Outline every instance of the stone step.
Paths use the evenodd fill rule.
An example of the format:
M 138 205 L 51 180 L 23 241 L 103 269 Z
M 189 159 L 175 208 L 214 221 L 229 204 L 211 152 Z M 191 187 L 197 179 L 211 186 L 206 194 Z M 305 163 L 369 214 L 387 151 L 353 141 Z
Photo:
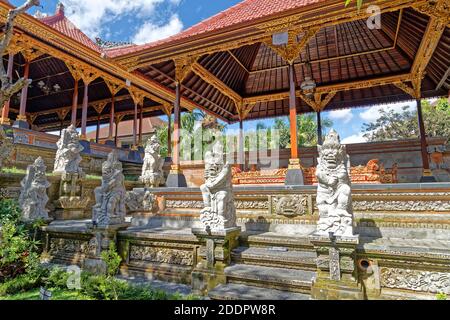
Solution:
M 209 292 L 208 296 L 213 300 L 310 300 L 310 295 L 279 290 L 272 289 L 268 289 L 257 287 L 240 284 L 229 283 L 231 284 L 223 284 L 218 286 Z
M 240 235 L 241 245 L 251 247 L 282 247 L 289 248 L 289 250 L 314 251 L 314 247 L 309 240 L 307 235 L 292 235 L 288 236 L 273 232 L 265 232 L 261 233 L 251 232 L 245 232 Z
M 291 269 L 316 270 L 316 260 L 317 256 L 315 252 L 307 251 L 301 251 L 280 247 L 240 247 L 232 251 L 232 259 L 235 263 L 273 267 L 278 267 Z
M 235 264 L 225 268 L 225 273 L 228 283 L 243 284 L 251 286 L 294 292 L 306 293 L 309 294 L 312 286 L 312 281 L 316 274 L 315 272 L 307 270 L 301 270 L 282 268 L 270 267 L 254 265 L 239 264 Z
M 191 280 L 192 266 L 183 266 L 171 264 L 150 262 L 140 262 L 134 261 L 121 266 L 120 271 L 120 275 L 124 277 L 132 277 L 150 280 L 157 280 L 174 282 L 182 284 L 190 284 Z

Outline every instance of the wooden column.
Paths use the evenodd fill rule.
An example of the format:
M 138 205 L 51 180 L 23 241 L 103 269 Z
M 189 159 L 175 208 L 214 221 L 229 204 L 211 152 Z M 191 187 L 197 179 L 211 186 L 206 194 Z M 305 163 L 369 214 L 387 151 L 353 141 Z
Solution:
M 167 131 L 168 129 L 167 136 L 167 141 L 168 153 L 168 157 L 171 157 L 172 153 L 172 145 L 171 128 L 172 124 L 171 126 L 172 119 L 171 114 L 168 114 L 168 126 Z
M 28 86 L 25 86 L 22 88 L 21 95 L 19 114 L 17 118 L 17 121 L 22 121 L 27 122 L 26 114 L 26 110 L 28 94 Z M 28 60 L 25 62 L 24 71 L 24 76 L 23 74 L 24 79 L 28 79 L 29 77 L 30 67 L 30 63 Z
M 321 113 L 322 112 L 319 112 L 321 111 L 317 112 L 317 131 L 318 141 L 318 145 L 322 145 L 323 140 L 322 133 Z
M 143 105 L 142 103 L 140 110 L 139 127 L 139 134 L 138 145 L 141 146 L 142 146 L 143 140 L 143 135 L 142 137 L 143 131 Z
M 2 114 L 1 124 L 10 125 L 9 113 L 10 105 L 10 100 L 8 100 L 4 105 L 3 107 Z M 13 68 L 14 64 L 14 54 L 12 53 L 9 54 L 7 70 L 7 75 L 10 80 L 12 79 Z
M 78 100 L 79 82 L 79 80 L 78 79 L 74 79 L 74 90 L 72 102 L 71 122 L 72 125 L 76 127 L 77 122 L 77 118 Z
M 174 104 L 174 117 L 173 142 L 172 151 L 173 169 L 175 170 L 179 170 L 180 164 L 180 145 L 179 147 L 180 139 L 180 128 L 181 130 L 180 123 L 181 114 L 180 107 L 180 84 L 178 81 L 176 84 L 176 96 Z
M 436 182 L 435 178 L 433 177 L 430 169 L 430 165 L 428 155 L 426 135 L 426 132 L 424 124 L 423 117 L 421 99 L 417 99 L 416 102 L 417 102 L 418 122 L 419 129 L 420 135 L 421 148 L 421 152 L 423 168 L 423 173 L 422 182 Z
M 86 135 L 87 121 L 88 105 L 89 101 L 88 96 L 89 88 L 89 84 L 85 83 L 84 86 L 84 93 L 82 109 L 82 113 L 81 132 L 81 138 L 84 140 L 86 140 L 87 136 Z
M 96 142 L 98 145 L 99 141 L 100 127 L 100 115 L 98 115 L 96 130 Z
M 291 147 L 291 157 L 289 161 L 289 165 L 285 181 L 285 185 L 304 185 L 304 178 L 302 168 L 299 157 L 298 148 L 297 118 L 296 90 L 294 70 L 293 61 L 289 65 L 289 77 L 290 93 L 289 97 L 290 123 Z
M 244 171 L 245 171 L 245 148 L 244 133 L 243 120 L 240 120 L 239 125 L 238 147 L 238 154 L 237 161 L 241 170 Z
M 138 104 L 139 103 L 135 102 L 134 107 L 134 111 L 133 128 L 133 148 L 134 150 L 137 146 L 137 120 L 138 108 Z
M 115 129 L 114 142 L 116 147 L 118 147 L 118 132 L 119 126 L 121 119 L 117 117 L 115 123 Z
M 294 78 L 294 68 L 293 64 L 289 64 L 289 84 L 290 88 L 289 103 L 290 132 L 291 138 L 291 159 L 299 159 L 298 150 L 298 144 L 297 121 L 297 116 L 296 93 L 296 88 Z

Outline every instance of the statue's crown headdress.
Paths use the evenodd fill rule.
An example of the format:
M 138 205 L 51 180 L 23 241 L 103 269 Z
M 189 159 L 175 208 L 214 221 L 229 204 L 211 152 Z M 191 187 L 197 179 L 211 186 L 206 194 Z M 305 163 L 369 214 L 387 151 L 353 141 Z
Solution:
M 45 172 L 46 167 L 45 163 L 42 157 L 39 157 L 35 160 L 34 165 L 35 167 L 41 169 L 43 169 Z
M 339 148 L 341 145 L 339 134 L 333 129 L 331 129 L 328 135 L 327 135 L 323 144 L 324 147 L 334 147 Z

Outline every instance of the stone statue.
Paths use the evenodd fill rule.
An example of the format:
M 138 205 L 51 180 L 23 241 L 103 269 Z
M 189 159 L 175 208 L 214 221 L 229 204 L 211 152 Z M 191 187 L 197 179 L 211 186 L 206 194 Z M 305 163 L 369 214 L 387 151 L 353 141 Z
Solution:
M 62 131 L 61 139 L 57 143 L 57 148 L 58 148 L 55 159 L 54 169 L 54 173 L 59 174 L 69 173 L 72 174 L 81 174 L 81 169 L 79 165 L 82 160 L 80 153 L 84 149 L 79 140 L 79 136 L 75 126 L 72 125 Z
M 318 145 L 319 156 L 316 174 L 318 179 L 317 202 L 320 216 L 317 228 L 317 235 L 329 236 L 331 232 L 335 236 L 353 236 L 353 216 L 351 192 L 350 167 L 350 163 L 345 146 L 340 144 L 340 138 L 336 131 L 331 130 L 324 142 L 322 146 Z
M 161 158 L 160 153 L 160 144 L 156 135 L 152 135 L 150 139 L 147 142 L 145 149 L 145 153 L 144 162 L 142 170 L 142 174 L 139 180 L 144 183 L 146 187 L 151 188 L 158 187 L 164 183 L 164 176 L 162 168 L 164 164 L 164 159 Z
M 46 167 L 43 160 L 40 156 L 33 164 L 28 166 L 26 175 L 21 184 L 21 191 L 19 199 L 19 204 L 22 210 L 22 216 L 24 221 L 33 221 L 39 219 L 49 219 L 47 207 L 46 206 L 49 200 L 47 194 L 47 190 L 50 186 L 50 184 L 47 180 L 46 173 Z
M 115 150 L 108 155 L 107 161 L 102 165 L 102 185 L 95 189 L 95 195 L 96 203 L 93 209 L 93 222 L 98 226 L 107 226 L 117 224 L 122 224 L 125 222 L 126 208 L 125 202 L 126 196 L 126 191 L 124 183 L 124 176 L 122 172 L 122 165 L 118 158 L 118 152 Z
M 152 211 L 156 204 L 156 199 L 155 195 L 148 190 L 142 189 L 135 189 L 132 191 L 128 191 L 126 194 L 126 205 L 129 211 L 135 212 Z
M 14 148 L 13 142 L 11 138 L 7 136 L 7 135 L 2 126 L 0 126 L 0 168 L 2 167 L 5 160 L 8 161 Z
M 224 163 L 223 145 L 219 142 L 215 142 L 212 151 L 208 151 L 205 156 L 205 184 L 201 186 L 202 194 L 205 208 L 201 212 L 200 220 L 208 231 L 221 231 L 225 229 L 236 227 L 236 209 L 234 203 L 234 196 L 232 188 L 232 172 L 231 167 L 228 163 Z

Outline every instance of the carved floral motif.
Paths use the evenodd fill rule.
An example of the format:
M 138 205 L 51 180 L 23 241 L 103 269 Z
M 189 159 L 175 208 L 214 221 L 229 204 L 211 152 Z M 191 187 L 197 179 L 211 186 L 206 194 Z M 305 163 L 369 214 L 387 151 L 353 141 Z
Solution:
M 430 271 L 412 270 L 396 268 L 381 268 L 380 274 L 381 280 L 381 285 L 384 287 L 399 289 L 405 289 L 409 290 L 433 293 L 438 293 L 442 292 L 450 295 L 450 273 L 434 272 Z
M 187 266 L 193 266 L 193 251 L 182 250 L 163 248 L 152 247 L 136 246 L 130 246 L 130 259 L 133 260 L 172 264 Z

